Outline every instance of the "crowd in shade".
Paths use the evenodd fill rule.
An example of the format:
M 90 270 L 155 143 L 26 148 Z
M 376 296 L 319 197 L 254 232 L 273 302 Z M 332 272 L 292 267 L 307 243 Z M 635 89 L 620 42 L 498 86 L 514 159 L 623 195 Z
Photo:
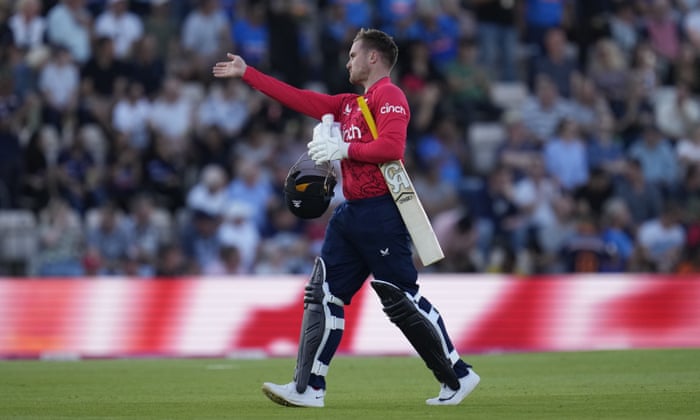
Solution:
M 293 85 L 331 94 L 357 91 L 347 80 L 348 49 L 358 28 L 376 27 L 392 35 L 401 49 L 393 77 L 406 94 L 412 111 L 405 162 L 445 252 L 445 260 L 420 270 L 427 272 L 490 272 L 527 274 L 589 272 L 700 272 L 700 0 L 269 0 L 0 0 L 0 215 L 19 211 L 31 214 L 30 249 L 19 261 L 0 263 L 1 275 L 40 276 L 131 276 L 135 278 L 309 273 L 332 209 L 319 219 L 302 221 L 291 214 L 283 202 L 283 183 L 288 171 L 305 149 L 316 121 L 286 109 L 235 79 L 213 79 L 210 68 L 232 51 L 250 64 Z M 338 188 L 331 207 L 344 199 Z

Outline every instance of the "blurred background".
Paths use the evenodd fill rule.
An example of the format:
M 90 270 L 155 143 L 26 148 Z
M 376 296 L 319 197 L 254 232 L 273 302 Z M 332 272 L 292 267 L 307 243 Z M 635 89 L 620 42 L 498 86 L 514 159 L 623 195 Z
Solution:
M 284 207 L 282 184 L 289 168 L 304 150 L 316 121 L 299 115 L 260 95 L 238 80 L 215 80 L 211 75 L 212 65 L 234 51 L 254 66 L 296 86 L 334 94 L 352 91 L 345 68 L 350 44 L 359 27 L 377 27 L 392 35 L 401 48 L 394 81 L 406 92 L 412 111 L 405 162 L 445 251 L 446 259 L 422 272 L 537 274 L 593 272 L 699 273 L 700 269 L 700 0 L 376 0 L 196 0 L 0 0 L 0 277 L 117 276 L 125 278 L 200 276 L 304 274 L 310 272 L 330 213 L 315 221 L 298 220 Z M 343 199 L 338 188 L 334 204 Z

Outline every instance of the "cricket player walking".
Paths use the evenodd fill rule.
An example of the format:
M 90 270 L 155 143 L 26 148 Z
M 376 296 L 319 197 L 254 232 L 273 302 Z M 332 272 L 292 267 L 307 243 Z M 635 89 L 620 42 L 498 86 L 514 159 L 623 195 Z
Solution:
M 216 78 L 238 77 L 254 88 L 294 110 L 323 121 L 314 130 L 313 139 L 308 145 L 309 155 L 317 164 L 340 159 L 344 195 L 347 200 L 335 209 L 327 227 L 320 257 L 317 258 L 306 289 L 299 349 L 293 382 L 282 385 L 264 383 L 262 392 L 273 401 L 285 406 L 323 407 L 326 387 L 325 378 L 332 358 L 340 343 L 344 327 L 344 309 L 371 273 L 374 279 L 371 283 L 388 317 L 403 333 L 442 386 L 438 396 L 426 400 L 427 405 L 456 405 L 469 395 L 481 379 L 460 357 L 451 341 L 439 312 L 419 291 L 408 230 L 389 191 L 387 182 L 378 165 L 403 159 L 410 113 L 405 94 L 390 80 L 390 73 L 397 61 L 398 49 L 392 38 L 383 31 L 362 28 L 357 34 L 350 49 L 347 67 L 350 83 L 364 88 L 364 95 L 348 94 L 329 95 L 293 87 L 247 65 L 240 56 L 228 54 L 229 61 L 215 63 L 213 74 Z M 327 129 L 330 118 L 331 114 L 337 128 Z M 371 115 L 362 112 L 363 102 Z

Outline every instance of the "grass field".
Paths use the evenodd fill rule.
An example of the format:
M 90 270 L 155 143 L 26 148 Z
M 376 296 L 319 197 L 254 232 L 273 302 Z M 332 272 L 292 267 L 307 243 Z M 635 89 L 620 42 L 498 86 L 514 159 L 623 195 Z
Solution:
M 437 395 L 438 387 L 420 359 L 408 357 L 378 358 L 336 357 L 328 378 L 329 386 L 325 409 L 286 408 L 273 404 L 259 390 L 263 381 L 287 382 L 292 374 L 294 361 L 290 359 L 251 360 L 213 359 L 169 359 L 99 360 L 72 362 L 26 361 L 0 362 L 0 419 L 81 419 L 85 418 L 190 419 L 465 419 L 663 419 L 700 418 L 700 350 L 645 350 L 641 351 L 616 351 L 482 355 L 468 358 L 482 378 L 482 383 L 462 405 L 453 407 L 428 407 L 423 399 Z

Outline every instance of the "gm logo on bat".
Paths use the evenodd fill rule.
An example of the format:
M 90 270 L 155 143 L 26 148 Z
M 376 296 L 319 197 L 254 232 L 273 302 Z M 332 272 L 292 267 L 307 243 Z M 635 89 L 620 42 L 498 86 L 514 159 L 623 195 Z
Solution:
M 386 182 L 391 189 L 396 203 L 404 203 L 413 199 L 415 194 L 407 174 L 399 163 L 391 162 L 381 166 L 382 168 Z

